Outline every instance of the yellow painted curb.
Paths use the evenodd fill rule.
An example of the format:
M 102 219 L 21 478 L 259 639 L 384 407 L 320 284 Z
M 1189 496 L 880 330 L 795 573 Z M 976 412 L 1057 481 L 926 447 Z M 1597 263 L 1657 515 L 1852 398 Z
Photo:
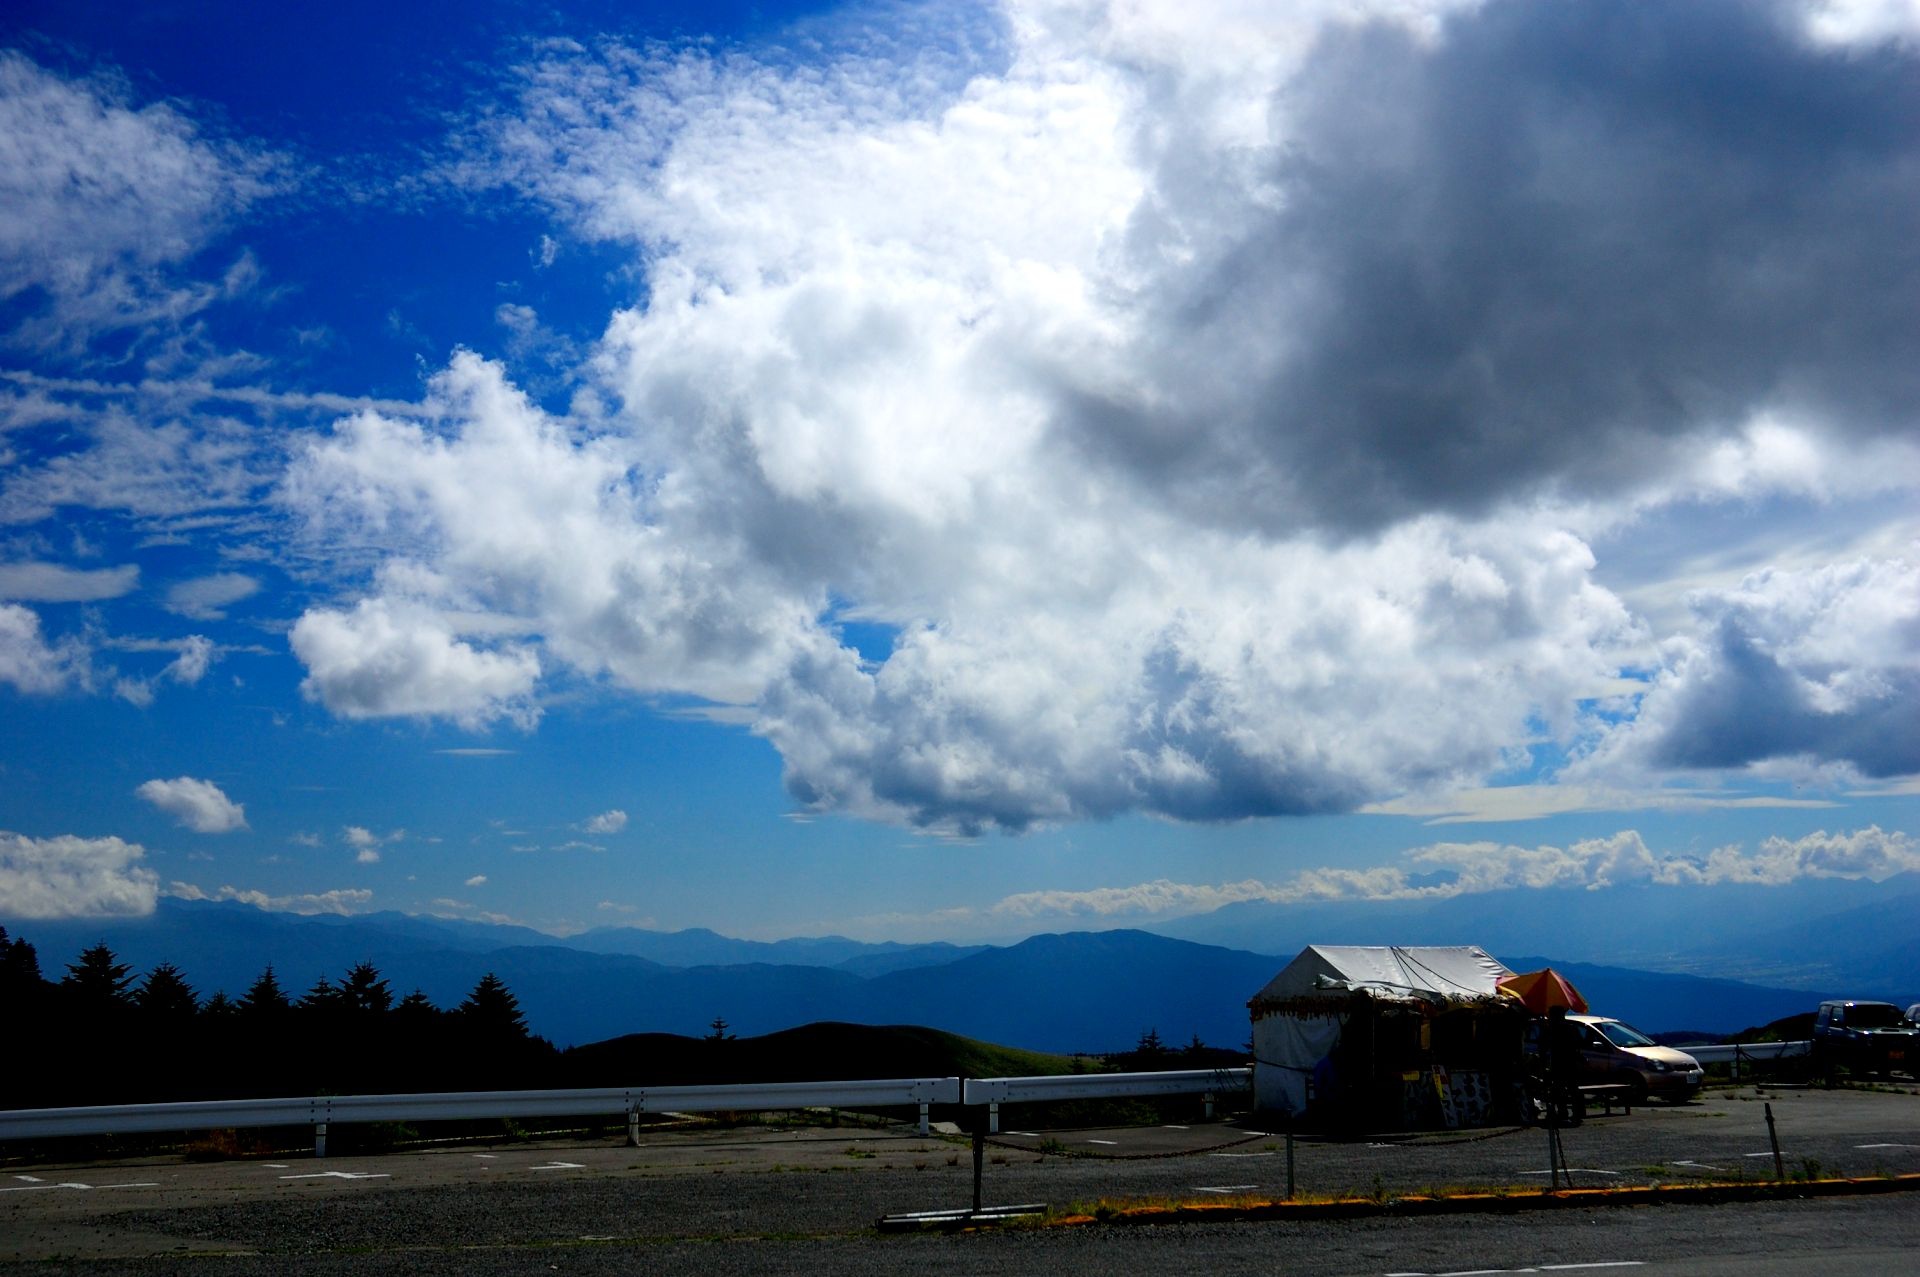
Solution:
M 1475 1213 L 1498 1213 L 1576 1207 L 1656 1205 L 1698 1205 L 1818 1197 L 1872 1195 L 1920 1189 L 1920 1173 L 1890 1176 L 1789 1181 L 1754 1181 L 1617 1188 L 1595 1188 L 1344 1199 L 1329 1201 L 1194 1202 L 1168 1206 L 1123 1207 L 1096 1215 L 1071 1215 L 1048 1220 L 1046 1227 L 1294 1220 L 1304 1221 Z

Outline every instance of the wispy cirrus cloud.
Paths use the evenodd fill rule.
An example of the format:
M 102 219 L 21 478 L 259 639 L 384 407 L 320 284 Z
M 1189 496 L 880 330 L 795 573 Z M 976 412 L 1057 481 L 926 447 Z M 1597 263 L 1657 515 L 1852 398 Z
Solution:
M 110 75 L 67 78 L 12 50 L 0 54 L 0 137 L 5 137 L 6 159 L 0 170 L 0 277 L 0 297 L 11 299 L 35 289 L 41 304 L 27 308 L 5 339 L 12 345 L 79 349 L 103 333 L 161 323 L 179 323 L 236 286 L 232 280 L 198 281 L 180 270 L 244 210 L 276 188 L 270 156 L 209 136 L 182 112 L 164 103 L 136 106 L 126 81 Z
M 0 563 L 0 599 L 30 602 L 89 602 L 121 597 L 135 589 L 139 579 L 139 567 L 132 564 L 100 569 L 76 569 L 45 562 Z
M 252 889 L 240 889 L 226 884 L 209 893 L 197 885 L 173 880 L 164 893 L 173 898 L 200 901 L 234 901 L 265 910 L 308 915 L 349 915 L 361 911 L 373 900 L 374 894 L 370 889 L 332 889 L 327 891 L 276 895 Z

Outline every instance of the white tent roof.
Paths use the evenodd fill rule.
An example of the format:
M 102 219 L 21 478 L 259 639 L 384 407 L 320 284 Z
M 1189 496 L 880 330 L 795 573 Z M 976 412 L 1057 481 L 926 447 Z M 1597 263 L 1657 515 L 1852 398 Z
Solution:
M 1478 946 L 1418 947 L 1308 946 L 1259 992 L 1253 1002 L 1268 1003 L 1362 991 L 1377 998 L 1403 1001 L 1497 997 L 1497 981 L 1514 973 Z

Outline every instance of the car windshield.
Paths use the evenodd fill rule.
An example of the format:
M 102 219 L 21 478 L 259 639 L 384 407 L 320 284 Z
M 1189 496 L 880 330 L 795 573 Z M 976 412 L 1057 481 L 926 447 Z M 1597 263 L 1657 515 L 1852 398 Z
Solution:
M 1649 1047 L 1659 1045 L 1650 1038 L 1627 1024 L 1617 1021 L 1601 1021 L 1593 1026 L 1617 1047 L 1626 1048 Z
M 1846 1021 L 1849 1027 L 1864 1028 L 1902 1027 L 1905 1022 L 1902 1012 L 1893 1004 L 1863 1003 L 1847 1008 Z

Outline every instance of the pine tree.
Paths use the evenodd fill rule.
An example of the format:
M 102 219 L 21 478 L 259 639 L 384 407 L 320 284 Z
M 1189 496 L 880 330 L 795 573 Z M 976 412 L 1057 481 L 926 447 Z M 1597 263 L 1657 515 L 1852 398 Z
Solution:
M 515 997 L 494 973 L 488 972 L 477 984 L 473 991 L 457 1010 L 463 1021 L 480 1035 L 483 1040 L 524 1040 L 529 1036 L 525 1020 Z
M 163 963 L 151 970 L 133 996 L 133 1003 L 145 1017 L 177 1024 L 187 1024 L 199 1009 L 197 995 L 177 967 L 170 963 Z
M 68 965 L 68 974 L 61 982 L 61 987 L 67 992 L 76 1008 L 83 1011 L 108 1012 L 123 1010 L 131 1005 L 129 993 L 133 980 L 130 967 L 118 961 L 111 949 L 103 942 L 82 951 L 78 962 Z
M 288 1011 L 292 1004 L 278 981 L 270 963 L 244 994 L 237 1005 L 241 1013 L 249 1017 L 260 1018 L 280 1015 Z
M 362 1015 L 375 1016 L 383 1015 L 391 1009 L 393 1001 L 391 989 L 387 980 L 382 978 L 371 962 L 363 962 L 353 966 L 337 988 L 337 995 L 348 1010 Z

